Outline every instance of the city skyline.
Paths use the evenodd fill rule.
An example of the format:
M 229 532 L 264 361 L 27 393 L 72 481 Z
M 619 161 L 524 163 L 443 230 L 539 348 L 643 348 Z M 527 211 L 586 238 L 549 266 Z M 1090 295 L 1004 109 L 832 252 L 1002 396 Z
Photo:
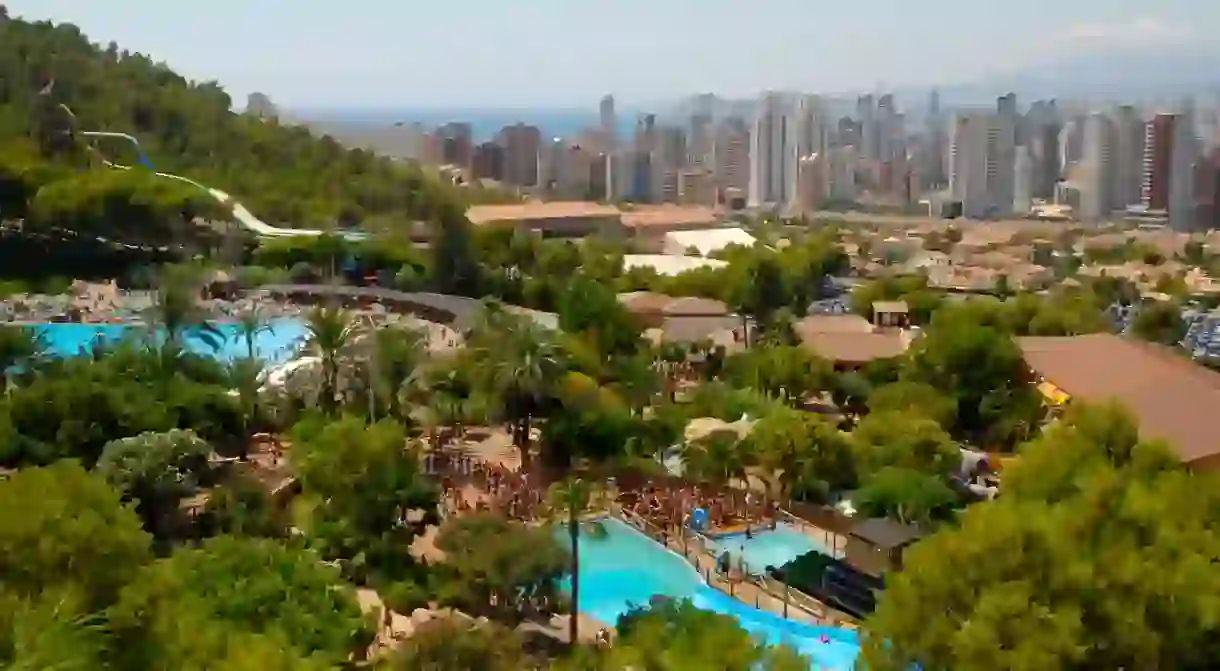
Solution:
M 741 2 L 677 0 L 659 5 L 630 0 L 604 5 L 538 0 L 526 6 L 486 0 L 467 2 L 459 15 L 446 5 L 355 0 L 341 7 L 296 5 L 281 8 L 226 0 L 200 5 L 178 5 L 139 0 L 120 0 L 103 6 L 81 0 L 8 0 L 10 13 L 32 19 L 73 22 L 97 41 L 113 41 L 166 62 L 193 79 L 220 81 L 238 101 L 253 91 L 265 92 L 285 108 L 344 105 L 372 107 L 583 107 L 612 91 L 623 107 L 646 106 L 701 90 L 746 99 L 763 90 L 842 92 L 962 83 L 1059 59 L 1131 49 L 1213 44 L 1209 35 L 1220 33 L 1220 9 L 1185 0 L 1162 2 L 1154 9 L 1129 1 L 1082 0 L 1068 5 L 1042 0 L 1011 6 L 980 7 L 962 0 L 939 0 L 935 9 L 894 2 L 810 8 L 808 3 L 780 0 L 745 7 Z M 1034 30 L 1013 30 L 1024 23 Z

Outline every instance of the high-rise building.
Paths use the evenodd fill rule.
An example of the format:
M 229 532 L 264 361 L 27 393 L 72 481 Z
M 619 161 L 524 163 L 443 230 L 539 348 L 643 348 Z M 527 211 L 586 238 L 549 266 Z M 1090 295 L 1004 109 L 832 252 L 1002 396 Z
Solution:
M 1083 156 L 1080 166 L 1081 177 L 1077 183 L 1080 193 L 1080 217 L 1087 221 L 1098 221 L 1108 219 L 1115 208 L 1116 199 L 1113 189 L 1116 182 L 1114 175 L 1116 171 L 1116 142 L 1115 123 L 1106 115 L 1098 113 L 1088 116 L 1085 123 Z
M 828 199 L 829 189 L 828 161 L 826 156 L 822 154 L 814 154 L 801 157 L 798 162 L 797 192 L 795 205 L 795 209 L 800 212 L 810 212 L 815 211 Z
M 711 168 L 713 164 L 713 151 L 715 140 L 715 135 L 712 116 L 708 114 L 695 114 L 690 117 L 687 135 L 687 151 L 686 162 L 688 167 L 694 167 Z
M 987 162 L 988 192 L 991 197 L 993 205 L 993 214 L 1003 214 L 1008 212 L 1014 203 L 1015 173 L 1014 175 L 1019 118 L 1016 95 L 1011 93 L 997 99 L 997 109 L 988 133 L 988 153 Z
M 1169 113 L 1159 113 L 1145 124 L 1145 149 L 1142 168 L 1141 203 L 1146 209 L 1165 212 L 1169 209 L 1170 193 L 1170 180 L 1175 130 L 1179 116 Z
M 891 161 L 896 153 L 894 144 L 898 130 L 897 126 L 898 122 L 893 94 L 884 94 L 878 99 L 876 111 L 877 141 L 877 154 L 876 159 L 881 162 Z
M 939 90 L 933 89 L 929 98 L 928 112 L 926 120 L 922 168 L 922 184 L 925 189 L 935 189 L 946 183 L 946 143 L 945 130 L 946 122 L 941 111 Z
M 750 154 L 750 132 L 745 122 L 738 117 L 728 117 L 717 127 L 713 150 L 714 158 L 714 174 L 718 189 L 737 189 L 744 193 L 749 189 L 751 165 Z
M 857 97 L 856 117 L 860 126 L 860 156 L 867 160 L 875 160 L 879 159 L 880 130 L 877 121 L 877 108 L 874 96 L 870 94 Z
M 503 146 L 491 141 L 477 145 L 473 150 L 471 168 L 471 175 L 473 179 L 480 179 L 503 180 L 505 167 L 505 152 Z
M 986 217 L 993 209 L 994 201 L 988 190 L 990 180 L 988 175 L 989 163 L 988 156 L 990 147 L 994 142 L 993 125 L 993 115 L 985 110 L 957 113 L 950 124 L 949 153 L 949 188 L 952 198 L 961 203 L 964 216 L 978 218 Z
M 539 157 L 542 141 L 541 130 L 536 127 L 519 123 L 514 125 L 504 127 L 498 135 L 497 140 L 504 149 L 504 181 L 515 186 L 530 187 L 537 185 L 539 181 Z
M 791 125 L 791 146 L 785 149 L 800 159 L 815 155 L 824 156 L 827 146 L 827 137 L 822 104 L 818 96 L 806 96 L 799 101 Z M 789 190 L 789 200 L 794 203 L 800 199 L 798 194 L 800 177 L 798 164 L 797 169 L 791 171 L 790 175 L 793 185 Z
M 693 167 L 684 170 L 679 174 L 678 187 L 679 196 L 677 201 L 684 205 L 699 205 L 710 206 L 715 204 L 715 192 L 713 176 L 710 170 L 703 168 Z
M 763 96 L 759 104 L 753 133 L 751 134 L 749 204 L 753 206 L 787 204 L 790 197 L 790 190 L 794 182 L 790 175 L 795 169 L 796 158 L 790 135 L 789 119 L 783 98 L 779 94 L 769 93 Z
M 605 171 L 607 183 L 605 189 L 608 200 L 621 201 L 632 201 L 634 196 L 635 176 L 634 171 L 636 166 L 635 153 L 632 149 L 621 149 L 606 155 L 606 164 Z
M 853 201 L 857 198 L 856 166 L 859 159 L 859 155 L 855 147 L 849 145 L 832 149 L 828 152 L 826 169 L 828 185 L 827 190 L 828 198 L 840 201 Z
M 615 107 L 615 100 L 613 95 L 606 94 L 600 101 L 599 110 L 600 129 L 605 137 L 608 146 L 612 149 L 617 145 L 617 119 Z
M 450 122 L 438 128 L 436 133 L 441 143 L 443 163 L 463 168 L 470 167 L 473 149 L 473 131 L 471 123 L 461 122 Z
M 1115 133 L 1113 183 L 1111 191 L 1116 209 L 1123 208 L 1140 203 L 1145 134 L 1144 124 L 1139 112 L 1134 106 L 1124 105 L 1114 111 L 1114 129 Z
M 1032 207 L 1032 197 L 1034 178 L 1034 162 L 1031 152 L 1031 147 L 1027 145 L 1021 145 L 1016 148 L 1016 156 L 1014 170 L 1015 175 L 1013 212 L 1018 215 L 1028 214 Z
M 666 126 L 659 129 L 654 176 L 659 182 L 654 186 L 654 191 L 661 202 L 672 203 L 678 202 L 679 192 L 679 177 L 685 165 L 687 153 L 687 138 L 682 128 Z
M 1193 100 L 1186 100 L 1181 104 L 1178 122 L 1175 123 L 1170 161 L 1171 167 L 1168 210 L 1169 226 L 1177 231 L 1191 231 L 1196 227 L 1195 170 L 1199 156 L 1197 130 L 1195 126 L 1194 105 Z

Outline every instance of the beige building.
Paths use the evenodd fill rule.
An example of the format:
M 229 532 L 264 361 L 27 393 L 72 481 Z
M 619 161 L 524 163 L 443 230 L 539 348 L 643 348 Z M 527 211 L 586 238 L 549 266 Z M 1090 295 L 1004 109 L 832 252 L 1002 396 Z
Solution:
M 709 206 L 715 204 L 716 198 L 714 176 L 711 171 L 700 168 L 693 168 L 681 172 L 678 179 L 679 202 L 683 205 L 696 205 Z
M 583 237 L 594 235 L 621 237 L 625 234 L 622 211 L 612 206 L 583 201 L 556 201 L 552 202 L 531 202 L 508 205 L 487 205 L 470 207 L 467 211 L 467 217 L 475 226 L 494 225 L 513 225 L 549 237 Z
M 821 204 L 829 198 L 829 180 L 826 157 L 820 154 L 814 154 L 800 159 L 797 170 L 797 195 L 796 204 L 798 212 L 808 212 L 817 210 Z

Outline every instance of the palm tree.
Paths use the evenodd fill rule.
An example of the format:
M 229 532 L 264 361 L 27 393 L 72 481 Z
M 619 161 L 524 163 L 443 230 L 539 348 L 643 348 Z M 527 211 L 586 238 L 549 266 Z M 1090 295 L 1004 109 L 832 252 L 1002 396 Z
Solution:
M 383 402 L 388 415 L 401 418 L 400 391 L 416 373 L 424 357 L 423 336 L 416 330 L 401 328 L 385 327 L 374 331 L 370 341 L 366 359 L 362 361 L 363 377 L 368 385 L 367 392 L 370 421 L 375 421 Z
M 325 411 L 333 413 L 336 408 L 340 358 L 354 338 L 357 330 L 355 323 L 344 310 L 337 307 L 328 307 L 318 306 L 308 313 L 306 327 L 309 333 L 311 346 L 321 360 L 322 374 L 322 386 L 319 401 Z
M 265 320 L 260 310 L 254 309 L 241 313 L 236 324 L 238 336 L 246 346 L 247 358 L 252 360 L 256 358 L 256 348 L 258 337 L 264 333 L 274 334 L 274 329 L 271 323 Z
M 259 389 L 264 367 L 260 360 L 253 358 L 240 358 L 232 361 L 227 369 L 230 385 L 236 390 L 241 408 L 242 433 L 238 456 L 243 460 L 247 458 L 249 437 L 253 433 L 252 426 L 260 418 Z
M 206 316 L 200 308 L 194 289 L 197 279 L 192 268 L 182 267 L 166 267 L 159 278 L 152 318 L 153 325 L 159 327 L 164 333 L 162 350 L 167 356 L 175 357 L 181 352 L 187 334 L 193 335 L 213 350 L 218 350 L 223 344 L 225 336 Z
M 574 646 L 578 643 L 579 624 L 578 613 L 580 582 L 579 575 L 580 561 L 579 538 L 583 517 L 601 508 L 605 502 L 605 492 L 589 482 L 577 477 L 553 484 L 548 491 L 546 501 L 548 514 L 555 520 L 561 519 L 566 524 L 570 546 L 571 568 L 571 595 L 572 611 L 569 617 L 569 643 Z M 604 533 L 604 529 L 596 522 L 591 522 L 589 527 L 596 532 Z
M 530 449 L 531 432 L 533 421 L 546 402 L 553 383 L 559 379 L 562 367 L 558 350 L 549 340 L 532 327 L 505 334 L 507 340 L 502 357 L 494 360 L 491 373 L 496 394 L 504 403 L 505 417 L 513 427 L 514 443 L 521 452 L 522 466 L 528 473 L 532 464 Z
M 502 418 L 510 427 L 514 443 L 520 451 L 523 468 L 528 472 L 532 464 L 529 443 L 533 420 L 542 411 L 549 398 L 553 384 L 560 379 L 563 368 L 559 349 L 551 337 L 530 320 L 507 311 L 497 303 L 488 303 L 476 326 L 471 330 L 469 342 L 475 352 L 483 385 L 502 405 Z

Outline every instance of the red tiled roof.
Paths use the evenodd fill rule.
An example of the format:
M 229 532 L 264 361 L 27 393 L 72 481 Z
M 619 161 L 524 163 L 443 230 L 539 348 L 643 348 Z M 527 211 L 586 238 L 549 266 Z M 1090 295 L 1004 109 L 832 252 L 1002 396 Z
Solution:
M 1215 429 L 1214 413 L 1220 412 L 1220 374 L 1204 368 L 1165 348 L 1108 334 L 1093 334 L 1071 337 L 1029 337 L 1017 339 L 1028 366 L 1071 396 L 1090 402 L 1103 402 L 1110 399 L 1120 402 L 1138 419 L 1143 435 L 1167 441 L 1187 464 L 1220 454 L 1220 440 Z

